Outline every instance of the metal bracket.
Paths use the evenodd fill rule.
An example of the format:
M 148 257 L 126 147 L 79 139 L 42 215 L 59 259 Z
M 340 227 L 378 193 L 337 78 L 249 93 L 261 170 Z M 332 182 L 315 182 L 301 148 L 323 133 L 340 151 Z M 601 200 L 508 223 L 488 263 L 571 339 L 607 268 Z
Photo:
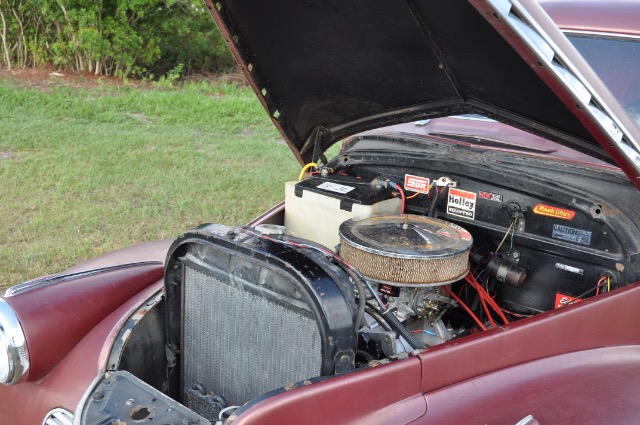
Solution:
M 301 147 L 300 153 L 303 157 L 307 153 L 312 149 L 312 154 L 309 162 L 317 162 L 317 160 L 321 158 L 324 150 L 324 146 L 328 144 L 330 140 L 332 135 L 331 131 L 326 128 L 322 126 L 316 126 L 313 131 L 302 148 Z

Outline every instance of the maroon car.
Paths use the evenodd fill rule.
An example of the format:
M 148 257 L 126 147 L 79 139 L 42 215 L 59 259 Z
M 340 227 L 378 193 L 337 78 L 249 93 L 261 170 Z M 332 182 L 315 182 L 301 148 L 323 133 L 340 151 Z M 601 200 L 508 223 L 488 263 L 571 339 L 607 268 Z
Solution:
M 285 201 L 245 226 L 206 223 L 173 240 L 135 246 L 94 259 L 65 272 L 13 286 L 0 301 L 0 424 L 415 424 L 634 424 L 640 416 L 640 212 L 639 48 L 640 6 L 627 2 L 570 2 L 525 0 L 302 2 L 206 2 L 207 6 L 261 102 L 303 166 L 299 181 L 285 183 Z M 343 143 L 336 158 L 326 159 L 327 150 L 338 141 Z

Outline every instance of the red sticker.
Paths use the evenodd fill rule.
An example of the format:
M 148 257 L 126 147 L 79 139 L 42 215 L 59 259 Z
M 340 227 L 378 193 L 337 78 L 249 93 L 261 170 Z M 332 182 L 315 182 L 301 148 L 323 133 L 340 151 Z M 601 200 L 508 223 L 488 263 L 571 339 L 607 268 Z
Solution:
M 567 295 L 559 293 L 556 293 L 555 303 L 555 307 L 556 309 L 561 307 L 567 305 L 575 303 L 582 301 L 581 299 Z
M 406 190 L 423 193 L 427 194 L 430 182 L 428 178 L 412 175 L 406 174 L 404 182 L 404 189 Z
M 478 193 L 480 198 L 483 199 L 502 203 L 503 201 L 503 195 L 483 191 L 479 191 Z
M 551 217 L 568 220 L 572 220 L 575 215 L 575 211 L 567 210 L 552 206 L 541 204 L 537 204 L 532 211 L 536 214 Z

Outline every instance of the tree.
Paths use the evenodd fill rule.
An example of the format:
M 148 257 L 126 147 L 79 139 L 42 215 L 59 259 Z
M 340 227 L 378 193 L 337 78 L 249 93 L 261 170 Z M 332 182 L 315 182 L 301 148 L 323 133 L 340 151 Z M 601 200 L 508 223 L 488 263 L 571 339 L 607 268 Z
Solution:
M 138 76 L 146 74 L 149 69 L 156 73 L 164 73 L 182 63 L 186 72 L 202 70 L 217 71 L 230 67 L 233 62 L 206 9 L 200 1 L 192 0 L 0 0 L 0 17 L 2 44 L 2 64 L 8 68 L 12 66 L 23 67 L 50 63 L 59 68 L 94 72 L 98 75 Z

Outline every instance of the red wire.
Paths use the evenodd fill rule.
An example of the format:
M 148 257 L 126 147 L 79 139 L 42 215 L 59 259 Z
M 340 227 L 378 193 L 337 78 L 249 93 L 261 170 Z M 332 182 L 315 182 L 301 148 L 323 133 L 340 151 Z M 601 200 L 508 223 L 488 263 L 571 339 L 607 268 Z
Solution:
M 510 323 L 500 308 L 496 303 L 486 291 L 476 280 L 474 276 L 470 273 L 465 276 L 465 280 L 471 284 L 478 292 L 481 298 L 484 298 L 489 305 L 493 308 L 503 321 L 505 325 L 506 324 Z
M 403 190 L 399 185 L 395 184 L 394 186 L 395 190 L 396 188 L 400 194 L 402 201 L 401 210 L 401 214 L 404 214 L 405 206 L 405 202 L 406 200 L 405 195 Z
M 497 328 L 496 324 L 493 319 L 491 313 L 488 308 L 486 302 L 482 296 L 480 296 L 480 300 L 483 308 L 487 317 L 488 317 L 489 321 L 494 329 Z
M 486 291 L 477 281 L 473 275 L 470 275 L 471 283 L 481 295 L 498 314 L 505 324 L 510 323 L 500 308 L 490 295 Z
M 482 330 L 486 331 L 487 329 L 483 324 L 468 306 L 459 298 L 446 286 L 444 286 L 445 289 L 453 299 L 459 303 L 467 312 L 475 322 L 479 325 Z
M 603 276 L 598 282 L 597 284 L 596 293 L 595 295 L 598 296 L 600 292 L 600 288 L 603 283 L 606 278 L 607 280 L 607 276 Z

